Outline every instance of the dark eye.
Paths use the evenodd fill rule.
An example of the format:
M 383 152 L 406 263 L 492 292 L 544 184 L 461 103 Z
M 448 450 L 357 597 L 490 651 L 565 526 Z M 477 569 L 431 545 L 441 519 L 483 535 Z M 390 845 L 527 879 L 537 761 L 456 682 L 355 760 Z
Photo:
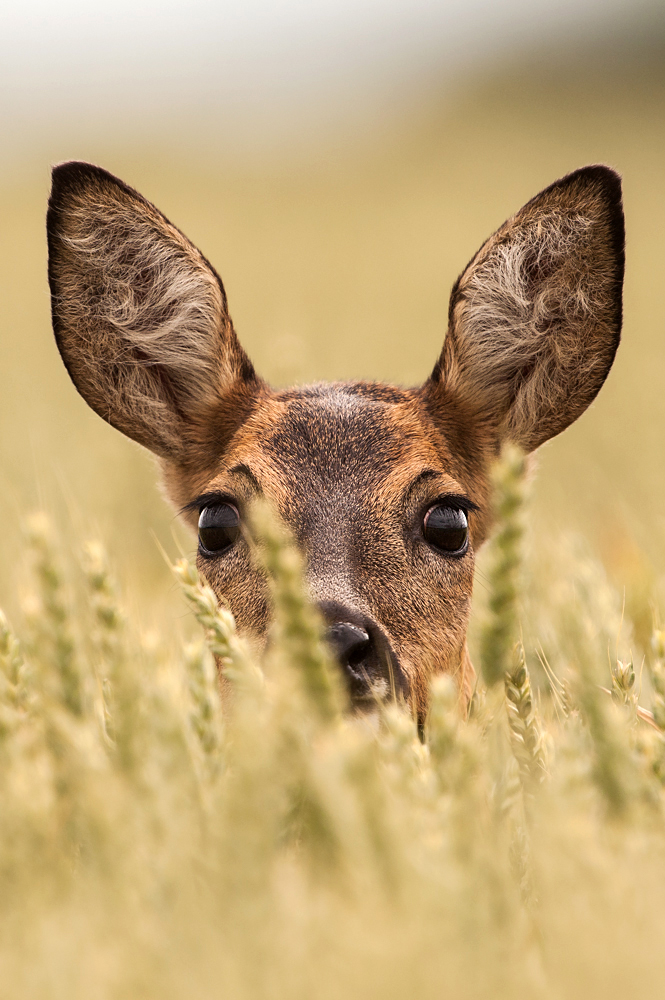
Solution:
M 429 544 L 443 552 L 454 554 L 461 554 L 465 551 L 468 540 L 468 523 L 466 513 L 461 509 L 443 505 L 436 505 L 426 513 L 423 524 L 423 534 Z
M 240 532 L 240 519 L 238 511 L 232 504 L 222 503 L 206 507 L 201 510 L 198 525 L 198 529 L 200 548 L 204 554 L 217 554 L 227 549 L 234 544 Z

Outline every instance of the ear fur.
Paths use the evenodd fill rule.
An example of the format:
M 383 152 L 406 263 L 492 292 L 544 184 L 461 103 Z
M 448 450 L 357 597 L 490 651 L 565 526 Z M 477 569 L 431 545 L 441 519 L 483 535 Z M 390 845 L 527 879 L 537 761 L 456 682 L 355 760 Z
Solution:
M 116 428 L 161 456 L 177 461 L 190 441 L 202 435 L 203 425 L 236 383 L 257 383 L 255 373 L 233 330 L 222 282 L 202 254 L 152 204 L 105 170 L 87 163 L 71 162 L 54 167 L 47 219 L 52 316 L 57 345 L 73 382 L 92 408 Z
M 560 179 L 530 201 L 483 245 L 457 281 L 451 295 L 448 330 L 441 356 L 424 391 L 435 406 L 452 406 L 486 429 L 497 445 L 507 437 L 530 451 L 568 426 L 590 405 L 608 375 L 620 340 L 624 262 L 624 226 L 619 175 L 606 166 L 588 166 Z

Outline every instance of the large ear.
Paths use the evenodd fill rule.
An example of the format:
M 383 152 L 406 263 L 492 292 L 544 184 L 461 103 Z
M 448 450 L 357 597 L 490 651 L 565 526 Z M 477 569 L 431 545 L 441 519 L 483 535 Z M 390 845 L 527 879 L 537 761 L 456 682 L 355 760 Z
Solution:
M 545 189 L 510 219 L 484 244 L 456 282 L 451 296 L 448 331 L 439 361 L 425 389 L 426 398 L 441 412 L 448 406 L 484 429 L 497 444 L 506 437 L 530 451 L 565 428 L 587 408 L 599 391 L 611 367 L 620 340 L 624 259 L 624 226 L 619 175 L 605 166 L 589 166 L 574 172 Z
M 91 164 L 72 162 L 55 167 L 47 221 L 53 326 L 59 350 L 71 377 L 82 396 L 97 413 L 122 432 L 163 457 L 179 460 L 190 442 L 205 437 L 205 425 L 234 387 L 256 385 L 256 375 L 233 330 L 221 281 L 207 260 L 153 205 L 109 173 Z

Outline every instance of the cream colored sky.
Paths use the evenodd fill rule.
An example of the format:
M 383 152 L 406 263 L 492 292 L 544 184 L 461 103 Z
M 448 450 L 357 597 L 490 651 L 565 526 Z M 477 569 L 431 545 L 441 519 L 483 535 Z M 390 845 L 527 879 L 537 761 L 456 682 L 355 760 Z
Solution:
M 114 0 L 113 4 L 82 0 L 6 0 L 0 7 L 0 123 L 8 144 L 69 123 L 89 130 L 150 129 L 165 115 L 205 116 L 213 111 L 219 126 L 242 125 L 249 134 L 268 128 L 272 119 L 304 112 L 312 118 L 336 110 L 337 115 L 361 116 L 396 99 L 428 76 L 444 81 L 477 62 L 547 41 L 594 38 L 622 31 L 620 25 L 662 5 L 660 0 L 310 0 Z

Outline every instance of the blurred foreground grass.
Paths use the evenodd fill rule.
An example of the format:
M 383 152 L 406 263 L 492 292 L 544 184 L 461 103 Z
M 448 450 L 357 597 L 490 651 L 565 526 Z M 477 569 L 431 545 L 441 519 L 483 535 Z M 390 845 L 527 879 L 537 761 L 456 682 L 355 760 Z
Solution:
M 536 555 L 564 530 L 582 532 L 621 586 L 665 570 L 664 472 L 665 400 L 662 383 L 665 366 L 665 201 L 662 196 L 665 156 L 665 71 L 661 53 L 611 54 L 597 64 L 578 59 L 496 70 L 463 86 L 443 100 L 429 94 L 406 121 L 402 116 L 346 147 L 334 140 L 278 160 L 206 156 L 180 148 L 176 121 L 171 142 L 162 149 L 124 146 L 111 136 L 106 144 L 64 137 L 38 153 L 16 174 L 0 178 L 0 370 L 3 376 L 0 397 L 0 600 L 13 611 L 22 511 L 40 504 L 63 526 L 71 524 L 71 545 L 82 531 L 94 530 L 112 541 L 132 605 L 177 613 L 155 535 L 171 554 L 193 543 L 177 533 L 173 516 L 159 498 L 151 460 L 91 413 L 73 389 L 56 351 L 50 327 L 44 227 L 49 161 L 79 157 L 101 162 L 148 196 L 201 247 L 223 276 L 239 335 L 262 374 L 278 383 L 340 377 L 368 377 L 412 384 L 425 378 L 441 348 L 450 286 L 462 267 L 492 230 L 544 185 L 584 163 L 604 160 L 624 175 L 628 241 L 624 339 L 613 370 L 595 405 L 570 430 L 543 450 L 533 506 Z
M 621 596 L 611 589 L 598 564 L 577 558 L 550 582 L 554 596 L 536 619 L 526 603 L 521 624 L 543 629 L 538 647 L 550 681 L 535 694 L 520 643 L 515 647 L 520 463 L 511 458 L 498 480 L 508 518 L 495 538 L 490 579 L 492 615 L 485 626 L 482 667 L 491 687 L 477 689 L 469 720 L 462 719 L 454 682 L 435 678 L 424 744 L 407 709 L 396 703 L 378 706 L 374 719 L 343 714 L 343 693 L 303 596 L 295 552 L 268 521 L 261 526 L 263 561 L 271 576 L 276 619 L 272 645 L 259 661 L 248 652 L 224 611 L 185 559 L 175 569 L 189 604 L 206 637 L 147 632 L 126 613 L 100 545 L 89 543 L 63 576 L 62 552 L 43 514 L 27 522 L 34 581 L 24 597 L 20 645 L 4 619 L 0 620 L 0 979 L 3 996 L 30 998 L 299 998 L 412 997 L 585 999 L 662 996 L 665 864 L 665 634 L 656 631 L 634 666 L 621 648 L 634 641 L 629 620 L 621 626 Z M 220 660 L 233 694 L 222 714 L 211 650 Z M 637 705 L 639 695 L 650 700 L 655 720 Z

